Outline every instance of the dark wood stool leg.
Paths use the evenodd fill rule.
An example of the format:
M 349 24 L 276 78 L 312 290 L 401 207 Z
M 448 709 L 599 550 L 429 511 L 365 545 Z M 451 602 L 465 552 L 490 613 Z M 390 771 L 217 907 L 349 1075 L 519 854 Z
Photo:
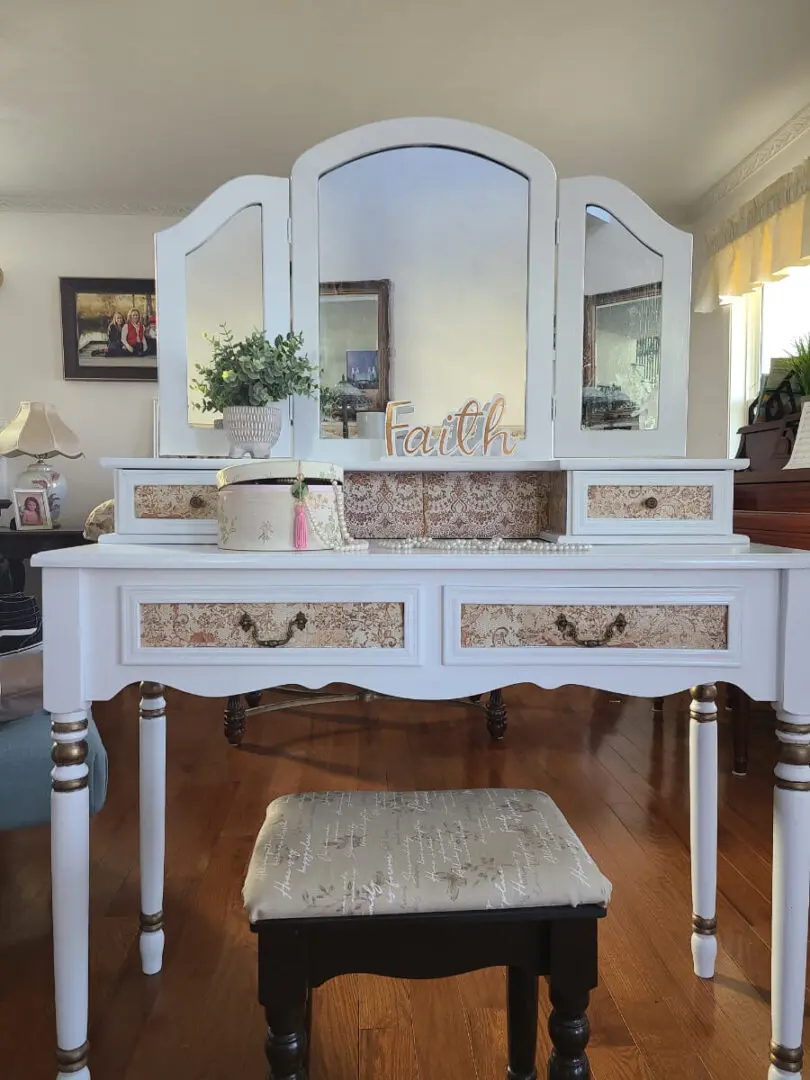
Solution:
M 486 723 L 488 731 L 493 740 L 499 740 L 504 737 L 507 726 L 507 711 L 503 702 L 502 689 L 496 689 L 490 693 L 486 709 Z
M 732 732 L 733 764 L 732 771 L 734 776 L 746 776 L 748 769 L 748 748 L 750 713 L 749 708 L 749 701 L 746 695 L 736 687 L 727 684 L 726 689 L 726 708 L 730 715 Z
M 663 698 L 660 697 L 653 699 L 652 710 L 655 717 L 660 719 L 663 714 L 664 702 Z
M 307 1071 L 306 1060 L 308 1056 L 306 1026 L 306 1003 L 302 1002 L 296 1007 L 276 1008 L 269 1005 L 265 1009 L 268 1029 L 265 1047 L 266 1056 L 270 1067 L 269 1080 L 307 1080 Z
M 585 1052 L 590 1034 L 589 1022 L 586 1013 L 589 1000 L 589 992 L 557 988 L 552 980 L 550 991 L 552 1010 L 549 1020 L 549 1033 L 553 1047 L 548 1066 L 548 1080 L 588 1080 L 591 1076 L 590 1066 Z
M 508 1061 L 507 1080 L 538 1080 L 535 1064 L 538 1017 L 538 976 L 523 968 L 508 967 L 507 1025 L 508 1031 Z
M 247 706 L 253 708 L 257 707 L 261 704 L 262 696 L 262 690 L 245 694 L 245 699 Z
M 230 745 L 237 746 L 241 744 L 245 730 L 246 718 L 245 709 L 241 695 L 228 697 L 224 712 L 224 731 L 226 738 Z

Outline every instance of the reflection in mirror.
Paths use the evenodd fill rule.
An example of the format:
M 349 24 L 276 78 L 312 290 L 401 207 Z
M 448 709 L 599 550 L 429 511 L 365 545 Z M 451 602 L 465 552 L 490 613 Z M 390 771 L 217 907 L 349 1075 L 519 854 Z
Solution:
M 483 404 L 500 392 L 507 401 L 501 427 L 522 439 L 525 428 L 528 254 L 528 180 L 515 171 L 475 154 L 437 147 L 405 147 L 372 154 L 341 166 L 321 177 L 319 184 L 321 435 L 325 438 L 382 438 L 384 411 L 389 400 L 410 400 L 414 407 L 408 423 L 431 426 L 437 433 L 445 416 L 470 397 Z
M 196 365 L 210 363 L 211 349 L 204 335 L 217 335 L 225 323 L 237 339 L 247 336 L 253 329 L 263 329 L 262 220 L 262 206 L 250 205 L 239 211 L 201 245 L 186 256 L 186 329 L 187 385 L 197 376 Z M 202 413 L 199 408 L 200 393 L 188 389 L 188 422 L 195 427 L 214 427 L 218 417 L 212 413 Z
M 583 357 L 582 428 L 590 430 L 648 430 L 658 428 L 660 376 L 662 257 L 638 239 L 616 218 L 601 207 L 589 205 L 586 209 L 584 330 Z
M 321 418 L 323 435 L 335 438 L 350 438 L 350 429 L 362 437 L 383 437 L 372 430 L 376 419 L 383 415 L 388 398 L 389 352 L 389 281 L 382 280 L 365 282 L 330 282 L 320 284 L 320 300 Z

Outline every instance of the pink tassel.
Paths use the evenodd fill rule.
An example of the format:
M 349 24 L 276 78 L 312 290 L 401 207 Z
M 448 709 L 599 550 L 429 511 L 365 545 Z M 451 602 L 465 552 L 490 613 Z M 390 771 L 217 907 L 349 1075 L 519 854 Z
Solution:
M 306 513 L 304 505 L 302 501 L 298 501 L 295 506 L 294 521 L 294 546 L 296 550 L 306 550 L 308 545 Z

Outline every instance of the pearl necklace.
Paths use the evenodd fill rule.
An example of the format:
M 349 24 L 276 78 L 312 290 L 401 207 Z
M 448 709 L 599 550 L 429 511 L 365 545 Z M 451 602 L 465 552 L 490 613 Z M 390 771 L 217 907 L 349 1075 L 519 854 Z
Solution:
M 499 537 L 488 539 L 435 539 L 428 537 L 417 537 L 395 540 L 380 540 L 380 547 L 399 552 L 408 552 L 416 550 L 446 551 L 460 553 L 483 553 L 518 552 L 544 555 L 563 553 L 581 553 L 591 550 L 591 544 L 574 544 L 550 542 L 541 540 L 505 540 Z

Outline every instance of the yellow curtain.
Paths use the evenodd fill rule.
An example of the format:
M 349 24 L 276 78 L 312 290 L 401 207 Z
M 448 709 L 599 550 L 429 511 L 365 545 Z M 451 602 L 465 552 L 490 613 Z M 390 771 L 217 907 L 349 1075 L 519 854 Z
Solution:
M 792 267 L 810 263 L 810 158 L 804 163 L 772 184 L 706 237 L 709 257 L 697 289 L 695 311 L 710 312 L 716 310 L 722 298 L 740 296 L 752 290 L 763 283 L 777 279 Z

